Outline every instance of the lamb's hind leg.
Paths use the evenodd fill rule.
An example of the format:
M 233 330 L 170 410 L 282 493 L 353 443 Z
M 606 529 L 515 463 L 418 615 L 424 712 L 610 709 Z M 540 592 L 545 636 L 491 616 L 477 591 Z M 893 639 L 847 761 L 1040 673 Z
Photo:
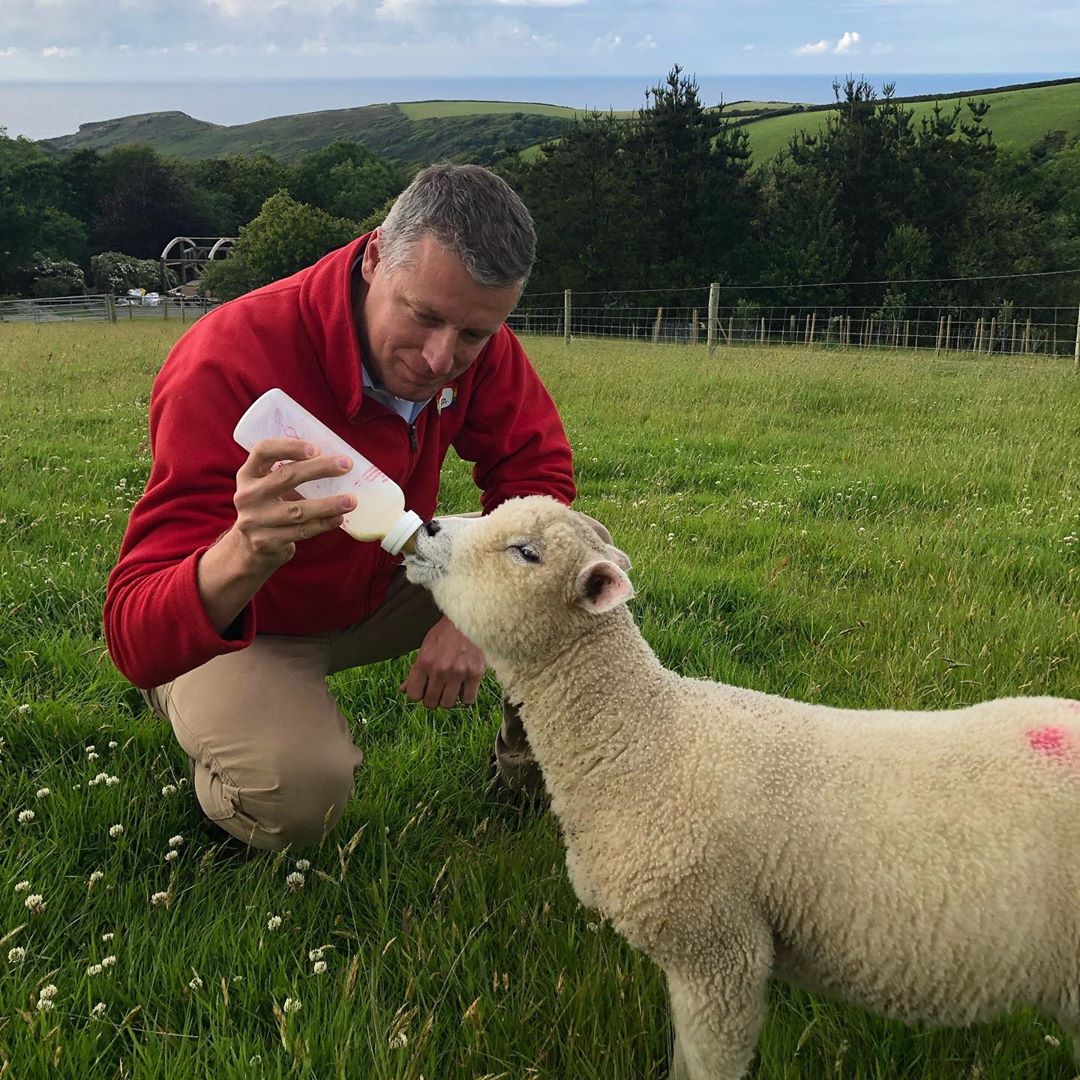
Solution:
M 675 1040 L 673 1057 L 672 1080 L 741 1080 L 752 1060 L 758 1036 L 765 1017 L 768 966 L 751 973 L 741 971 L 734 978 L 730 972 L 711 972 L 690 974 L 668 971 L 667 977 Z

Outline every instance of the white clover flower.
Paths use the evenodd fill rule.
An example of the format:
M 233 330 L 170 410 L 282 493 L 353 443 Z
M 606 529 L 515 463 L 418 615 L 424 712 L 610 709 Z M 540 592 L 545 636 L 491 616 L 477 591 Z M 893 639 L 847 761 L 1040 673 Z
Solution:
M 112 941 L 115 935 L 113 932 L 102 933 L 101 938 L 102 942 L 108 942 Z
M 310 869 L 310 861 L 306 859 L 301 859 L 296 862 L 296 869 L 304 873 Z
M 152 905 L 156 906 L 163 905 L 168 906 L 169 894 L 167 891 L 160 891 L 152 894 L 151 899 Z
M 99 870 L 95 870 L 90 874 L 88 882 L 89 887 L 92 888 L 98 881 L 102 880 L 104 876 L 103 872 Z
M 109 749 L 115 749 L 118 745 L 117 740 L 111 740 L 108 744 Z
M 50 794 L 50 789 L 47 787 L 41 787 L 36 792 L 36 798 L 44 798 Z
M 90 744 L 85 747 L 85 751 L 89 754 L 95 751 L 96 747 L 94 744 Z
M 14 890 L 16 893 L 26 891 L 29 889 L 30 885 L 29 881 L 25 880 L 19 882 L 14 886 Z
M 40 914 L 44 909 L 46 905 L 42 895 L 38 894 L 32 894 L 26 898 L 25 905 L 32 914 Z
M 176 794 L 178 789 L 174 784 L 167 784 L 161 788 L 161 793 L 163 797 L 169 797 Z
M 103 967 L 108 968 L 114 966 L 116 963 L 116 955 L 107 955 L 101 962 Z
M 31 704 L 22 704 L 17 708 L 17 712 L 22 715 L 28 714 L 31 710 Z
M 107 1005 L 103 1002 L 98 1002 L 91 1011 L 91 1016 L 96 1019 L 101 1018 L 105 1013 L 107 1009 Z
M 288 875 L 285 882 L 291 891 L 296 891 L 303 887 L 305 883 L 305 878 L 303 874 L 298 872 L 293 872 Z
M 26 954 L 25 949 L 21 947 L 14 947 L 8 951 L 8 961 L 12 964 L 21 963 L 25 960 Z
M 87 760 L 90 762 L 97 760 L 99 756 L 96 752 L 91 751 L 87 753 Z
M 249 1066 L 254 1067 L 261 1064 L 262 1059 L 260 1054 L 256 1054 L 249 1060 Z
M 120 836 L 124 833 L 124 826 L 121 824 L 115 824 L 109 828 L 109 836 L 112 838 L 116 838 Z
M 46 1012 L 52 1010 L 55 1006 L 55 1004 L 51 998 L 47 998 L 39 996 L 36 1006 L 39 1012 Z
M 1052 1034 L 1046 1034 L 1044 1037 L 1044 1041 L 1052 1047 L 1056 1048 L 1060 1046 L 1060 1040 Z
M 108 779 L 108 774 L 105 772 L 100 772 L 93 779 L 88 782 L 88 786 L 96 786 Z
M 284 1014 L 292 1014 L 297 1012 L 302 1008 L 302 1003 L 299 999 L 287 998 L 284 1003 L 283 1008 Z
M 48 984 L 39 990 L 39 998 L 44 999 L 52 999 L 57 993 L 56 985 Z
M 320 960 L 322 957 L 326 947 L 322 946 L 309 951 L 309 960 L 314 961 Z
M 197 973 L 188 983 L 189 988 L 196 991 L 202 988 L 203 982 L 200 976 Z
M 313 972 L 316 975 L 323 975 L 327 970 L 327 964 L 324 960 L 319 960 L 314 963 Z
M 168 843 L 170 848 L 176 848 L 180 846 L 184 843 L 184 838 L 180 835 L 175 835 L 169 839 Z
M 18 816 L 18 822 L 23 825 L 31 823 L 35 820 L 35 813 L 31 810 L 22 810 Z
M 107 787 L 117 786 L 120 782 L 118 777 L 114 775 L 106 777 L 105 783 Z
M 165 855 L 165 861 L 170 862 L 175 861 L 178 857 L 178 852 L 175 850 L 169 850 Z
M 90 966 L 87 970 L 87 974 L 92 976 L 99 975 L 103 972 L 103 966 L 99 962 Z
M 277 930 L 282 924 L 282 920 L 280 916 L 275 915 L 270 917 L 267 923 L 267 929 L 271 931 Z
M 403 1048 L 407 1045 L 408 1039 L 405 1032 L 401 1031 L 392 1036 L 387 1043 L 390 1050 Z

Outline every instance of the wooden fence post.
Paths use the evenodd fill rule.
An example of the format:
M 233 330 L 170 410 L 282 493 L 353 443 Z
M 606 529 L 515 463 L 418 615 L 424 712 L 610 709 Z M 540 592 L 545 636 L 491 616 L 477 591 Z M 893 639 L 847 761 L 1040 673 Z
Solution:
M 909 342 L 910 320 L 904 320 L 903 343 L 903 347 L 905 350 L 909 348 Z
M 1032 352 L 1031 341 L 1032 321 L 1029 317 L 1024 330 L 1022 350 L 1025 354 Z
M 699 330 L 699 309 L 692 309 L 691 317 L 690 338 L 690 344 L 695 346 L 698 342 Z
M 796 317 L 793 313 L 790 317 L 790 321 L 789 332 L 792 343 L 796 342 Z
M 1077 327 L 1074 354 L 1074 360 L 1077 371 L 1080 372 L 1080 307 L 1078 307 Z
M 716 347 L 718 335 L 717 331 L 718 319 L 719 283 L 713 282 L 710 286 L 707 329 L 707 346 L 710 351 Z
M 569 345 L 571 338 L 571 289 L 564 289 L 564 343 Z
M 760 344 L 764 347 L 766 335 L 766 322 L 765 317 L 761 317 L 760 326 Z
M 663 318 L 663 307 L 658 307 L 652 335 L 652 343 L 658 345 Z
M 1015 354 L 1016 350 L 1017 336 L 1017 320 L 1013 318 L 1011 328 L 1011 347 L 1010 352 Z
M 946 353 L 950 351 L 950 342 L 952 330 L 952 316 L 950 312 L 947 318 L 945 335 L 944 340 L 944 350 Z
M 107 317 L 110 322 L 115 323 L 117 320 L 115 297 L 111 292 L 106 294 Z
M 992 354 L 994 349 L 995 340 L 997 325 L 996 316 L 991 318 L 987 351 L 988 354 Z
M 816 309 L 812 314 L 811 319 L 809 341 L 810 346 L 814 344 L 816 325 Z

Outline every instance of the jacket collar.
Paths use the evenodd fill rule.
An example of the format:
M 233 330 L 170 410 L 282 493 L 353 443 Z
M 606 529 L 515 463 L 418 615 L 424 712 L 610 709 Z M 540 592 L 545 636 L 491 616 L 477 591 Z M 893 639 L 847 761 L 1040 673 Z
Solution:
M 350 422 L 354 422 L 359 418 L 364 396 L 362 371 L 363 363 L 351 300 L 352 269 L 371 234 L 367 233 L 347 245 L 329 253 L 303 273 L 299 297 L 300 317 L 319 364 L 333 393 Z

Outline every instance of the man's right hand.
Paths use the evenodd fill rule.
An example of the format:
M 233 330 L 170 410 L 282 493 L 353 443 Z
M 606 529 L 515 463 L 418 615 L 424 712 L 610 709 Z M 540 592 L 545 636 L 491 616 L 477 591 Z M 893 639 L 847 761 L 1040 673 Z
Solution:
M 294 491 L 297 486 L 311 480 L 341 476 L 352 467 L 350 459 L 319 455 L 316 448 L 296 439 L 275 438 L 257 442 L 238 473 L 234 503 L 238 517 L 233 527 L 249 556 L 253 568 L 274 570 L 294 557 L 296 543 L 339 527 L 346 512 L 355 508 L 356 500 L 353 495 L 337 495 L 314 499 L 304 499 Z
M 295 488 L 306 481 L 343 475 L 353 464 L 346 459 L 323 455 L 300 439 L 276 438 L 257 442 L 237 474 L 234 501 L 238 517 L 233 525 L 198 561 L 198 587 L 206 614 L 218 632 L 224 634 L 270 575 L 294 556 L 297 543 L 340 527 L 345 514 L 357 505 L 353 495 L 337 495 L 307 500 L 296 493 Z

